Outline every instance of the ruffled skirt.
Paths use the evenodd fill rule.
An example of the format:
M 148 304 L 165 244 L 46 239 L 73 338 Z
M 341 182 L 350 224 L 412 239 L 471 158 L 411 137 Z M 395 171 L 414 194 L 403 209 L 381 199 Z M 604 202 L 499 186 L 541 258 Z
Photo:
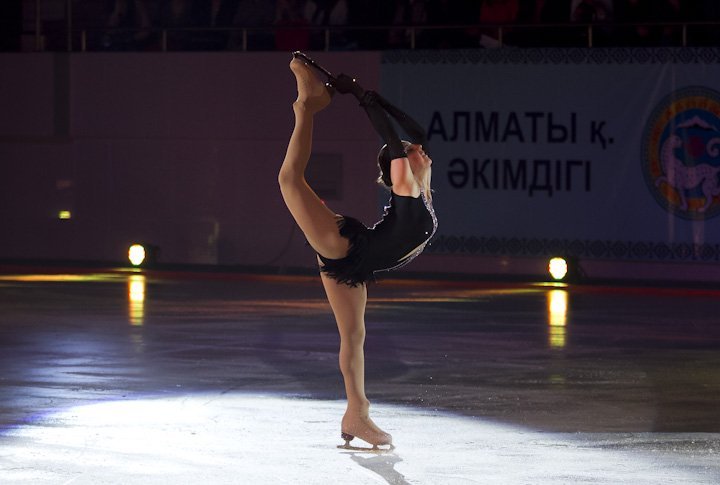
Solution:
M 349 241 L 348 255 L 340 259 L 329 259 L 319 255 L 323 264 L 319 270 L 340 283 L 355 287 L 374 281 L 374 269 L 370 268 L 367 261 L 368 233 L 369 229 L 357 219 L 346 216 L 338 219 L 338 226 L 340 235 Z

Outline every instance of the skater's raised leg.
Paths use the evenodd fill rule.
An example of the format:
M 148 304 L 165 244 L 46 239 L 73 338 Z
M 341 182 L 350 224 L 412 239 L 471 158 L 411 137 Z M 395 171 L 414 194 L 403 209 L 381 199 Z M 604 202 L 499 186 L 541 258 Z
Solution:
M 342 258 L 347 254 L 348 240 L 340 236 L 337 225 L 337 215 L 329 209 L 309 186 L 305 178 L 305 170 L 311 154 L 314 115 L 323 109 L 330 103 L 331 97 L 329 92 L 322 82 L 318 80 L 307 65 L 298 59 L 293 59 L 289 65 L 296 78 L 298 94 L 297 100 L 293 104 L 295 124 L 278 178 L 282 195 L 287 207 L 313 249 L 327 258 Z

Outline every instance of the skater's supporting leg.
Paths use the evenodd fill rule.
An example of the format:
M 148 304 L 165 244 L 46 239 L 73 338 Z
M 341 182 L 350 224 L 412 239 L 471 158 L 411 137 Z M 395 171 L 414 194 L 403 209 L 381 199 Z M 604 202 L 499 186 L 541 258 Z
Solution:
M 365 285 L 353 287 L 339 283 L 326 275 L 322 274 L 323 284 L 337 322 L 340 338 L 340 348 L 339 359 L 340 367 L 344 380 L 347 398 L 347 408 L 343 418 L 341 428 L 342 432 L 355 436 L 375 445 L 390 444 L 392 440 L 391 436 L 376 426 L 369 417 L 369 402 L 365 394 L 364 355 L 365 327 L 364 317 L 367 298 L 367 290 Z

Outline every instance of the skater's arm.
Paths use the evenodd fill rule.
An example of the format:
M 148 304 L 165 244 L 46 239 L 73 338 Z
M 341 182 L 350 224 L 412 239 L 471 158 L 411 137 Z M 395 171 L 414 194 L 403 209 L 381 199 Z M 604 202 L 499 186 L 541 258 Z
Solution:
M 392 190 L 398 195 L 411 195 L 415 196 L 417 191 L 417 185 L 410 166 L 404 146 L 387 114 L 377 101 L 377 94 L 372 91 L 366 91 L 362 99 L 361 104 L 364 108 L 373 126 L 383 140 L 387 145 L 391 162 L 390 167 L 390 176 L 392 183 Z
M 424 151 L 428 152 L 427 143 L 427 138 L 425 130 L 412 118 L 406 113 L 395 106 L 379 94 L 377 94 L 377 101 L 384 109 L 388 114 L 394 118 L 409 137 L 409 141 L 414 144 L 423 145 Z
M 387 145 L 391 159 L 404 158 L 406 154 L 404 147 L 391 121 L 382 107 L 377 101 L 377 97 L 374 92 L 368 90 L 363 97 L 360 104 L 364 109 L 369 119 L 375 130 Z
M 399 195 L 409 195 L 416 196 L 418 188 L 410 166 L 404 146 L 388 114 L 389 112 L 410 136 L 413 143 L 424 142 L 425 138 L 424 130 L 413 120 L 374 91 L 370 90 L 366 91 L 352 78 L 341 73 L 332 84 L 340 94 L 349 93 L 356 97 L 360 102 L 377 133 L 379 134 L 388 147 L 388 153 L 391 161 L 390 168 L 390 177 L 394 192 Z
M 358 84 L 356 80 L 344 74 L 340 74 L 332 84 L 339 93 L 344 94 L 348 93 L 354 95 L 363 105 L 363 99 L 369 93 L 373 93 L 375 102 L 386 111 L 386 113 L 396 120 L 405 133 L 409 136 L 409 141 L 414 144 L 422 145 L 427 152 L 427 136 L 425 130 L 412 118 L 406 113 L 394 105 L 375 91 L 367 91 Z

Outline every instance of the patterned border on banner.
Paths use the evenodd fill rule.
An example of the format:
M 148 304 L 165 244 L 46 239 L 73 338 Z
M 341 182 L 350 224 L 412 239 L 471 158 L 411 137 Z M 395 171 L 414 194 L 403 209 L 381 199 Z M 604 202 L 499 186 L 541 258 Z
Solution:
M 506 47 L 495 49 L 423 50 L 400 50 L 383 52 L 382 64 L 575 64 L 666 64 L 670 63 L 683 64 L 709 64 L 720 63 L 720 48 L 714 47 L 655 48 L 521 48 Z
M 650 242 L 554 239 L 462 236 L 442 235 L 434 238 L 426 248 L 425 253 L 448 255 L 542 257 L 557 256 L 572 257 L 580 259 L 620 259 L 686 262 L 691 261 L 716 262 L 720 260 L 720 244 L 662 243 Z

